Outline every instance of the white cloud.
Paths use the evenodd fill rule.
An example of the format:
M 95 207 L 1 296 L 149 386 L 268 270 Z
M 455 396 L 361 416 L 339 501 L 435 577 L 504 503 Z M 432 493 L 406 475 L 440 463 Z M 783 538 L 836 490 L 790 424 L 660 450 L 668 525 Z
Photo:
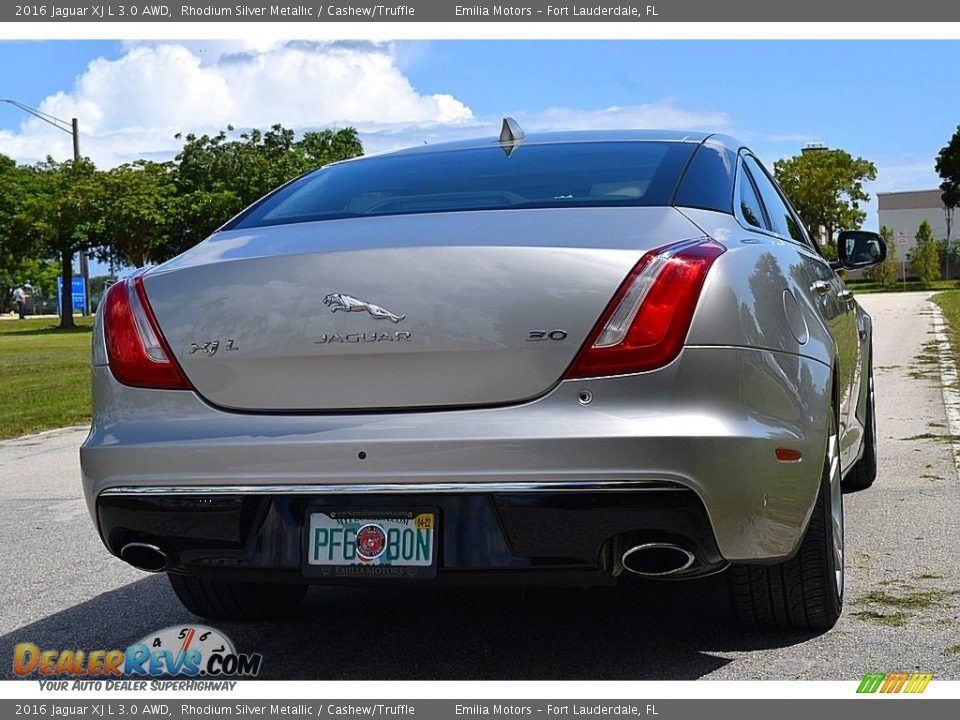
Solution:
M 555 107 L 536 114 L 520 114 L 517 119 L 530 130 L 559 130 L 596 129 L 609 130 L 639 128 L 724 131 L 730 127 L 731 121 L 728 115 L 722 112 L 689 110 L 679 106 L 675 98 L 668 98 L 652 103 L 628 106 L 613 106 L 591 110 L 578 110 Z
M 230 124 L 238 128 L 267 127 L 277 122 L 297 130 L 351 125 L 358 128 L 368 154 L 410 146 L 480 136 L 495 136 L 499 129 L 500 117 L 477 117 L 465 101 L 450 94 L 424 94 L 417 91 L 403 71 L 402 54 L 392 44 L 357 41 L 316 42 L 308 41 L 245 41 L 127 42 L 117 60 L 95 59 L 76 80 L 73 87 L 45 98 L 39 109 L 62 118 L 81 118 L 81 150 L 103 168 L 138 158 L 169 159 L 183 144 L 173 137 L 179 132 L 214 133 Z M 631 128 L 729 130 L 733 121 L 723 112 L 683 108 L 674 97 L 644 104 L 588 109 L 553 108 L 515 113 L 521 124 L 529 131 Z M 70 137 L 31 117 L 16 134 L 0 131 L 0 152 L 22 161 L 35 161 L 49 154 L 60 159 L 71 156 Z
M 44 99 L 39 109 L 61 118 L 80 117 L 83 152 L 105 167 L 143 156 L 172 154 L 181 144 L 172 137 L 178 132 L 211 132 L 231 124 L 238 127 L 266 127 L 277 122 L 296 128 L 358 124 L 463 124 L 474 117 L 469 107 L 449 94 L 420 95 L 396 65 L 390 44 L 293 42 L 260 49 L 220 43 L 207 56 L 201 47 L 167 43 L 132 44 L 118 60 L 99 58 L 91 62 L 70 91 L 61 91 Z M 70 138 L 32 117 L 23 124 L 20 133 L 0 135 L 0 152 L 30 161 L 51 154 L 57 157 L 70 155 Z
M 724 113 L 684 109 L 671 97 L 653 103 L 631 106 L 612 106 L 600 109 L 584 110 L 554 107 L 540 112 L 516 112 L 512 114 L 526 131 L 546 132 L 557 130 L 671 129 L 684 130 L 728 131 L 732 120 Z M 494 137 L 499 133 L 501 117 L 476 118 L 454 125 L 436 123 L 400 124 L 356 124 L 368 153 L 377 153 L 416 145 L 485 136 Z

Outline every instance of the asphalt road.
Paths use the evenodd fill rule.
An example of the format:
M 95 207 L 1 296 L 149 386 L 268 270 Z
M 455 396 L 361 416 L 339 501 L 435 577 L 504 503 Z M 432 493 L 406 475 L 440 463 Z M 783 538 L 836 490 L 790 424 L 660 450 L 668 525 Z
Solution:
M 874 317 L 880 477 L 871 490 L 846 495 L 847 597 L 844 615 L 833 631 L 817 635 L 763 636 L 743 632 L 731 618 L 722 577 L 675 583 L 640 582 L 626 589 L 433 591 L 312 588 L 296 621 L 250 625 L 218 623 L 242 651 L 263 653 L 265 678 L 287 679 L 859 679 L 865 672 L 924 671 L 943 679 L 960 679 L 960 486 L 952 452 L 932 334 L 932 311 L 924 293 L 864 296 L 861 300 Z M 101 545 L 80 496 L 77 449 L 86 430 L 71 429 L 0 443 L 0 574 L 5 590 L 0 612 L 0 667 L 9 675 L 14 644 L 29 641 L 47 648 L 121 648 L 162 627 L 196 620 L 179 605 L 164 576 L 143 574 L 112 558 Z

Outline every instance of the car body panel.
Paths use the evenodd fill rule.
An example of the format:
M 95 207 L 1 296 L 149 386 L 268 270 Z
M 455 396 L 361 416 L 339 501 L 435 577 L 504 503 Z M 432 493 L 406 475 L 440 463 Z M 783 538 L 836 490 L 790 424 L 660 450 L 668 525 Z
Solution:
M 584 207 L 419 213 L 225 230 L 142 277 L 156 320 L 193 390 L 157 390 L 123 386 L 109 369 L 101 317 L 94 329 L 94 423 L 81 451 L 84 495 L 106 545 L 116 555 L 125 541 L 149 541 L 177 556 L 171 571 L 259 581 L 282 569 L 284 582 L 334 582 L 301 568 L 300 538 L 309 510 L 329 502 L 364 508 L 429 504 L 441 514 L 441 552 L 436 581 L 470 570 L 522 583 L 553 569 L 552 582 L 605 582 L 622 570 L 617 553 L 640 532 L 696 546 L 697 561 L 712 570 L 726 563 L 776 563 L 792 557 L 800 546 L 820 488 L 832 412 L 838 415 L 844 472 L 860 457 L 866 411 L 866 376 L 873 325 L 814 246 L 745 226 L 734 213 L 685 207 Z M 725 248 L 708 272 L 684 345 L 675 359 L 654 371 L 572 380 L 564 372 L 631 269 L 649 250 L 692 238 L 710 238 Z M 738 152 L 737 141 L 705 134 L 628 132 L 531 136 L 533 142 L 660 140 L 719 143 Z M 334 345 L 315 342 L 323 334 L 398 332 L 402 325 L 412 338 Z M 423 156 L 491 143 L 468 141 L 403 152 Z M 353 311 L 323 302 L 331 294 L 345 294 L 366 305 Z M 530 342 L 530 332 L 563 330 L 559 340 Z M 590 538 L 571 549 L 575 532 Z
M 646 250 L 698 236 L 699 230 L 674 208 L 638 208 L 579 210 L 539 210 L 445 213 L 327 221 L 220 234 L 143 278 L 155 316 L 177 360 L 196 390 L 211 402 L 225 408 L 262 411 L 312 411 L 500 404 L 524 400 L 544 393 L 560 379 L 618 287 Z M 325 298 L 341 293 L 387 312 L 379 318 L 369 311 L 346 312 Z M 214 353 L 202 351 L 207 343 L 218 344 Z
M 277 415 L 227 412 L 210 406 L 194 393 L 136 389 L 119 384 L 105 366 L 94 369 L 94 402 L 110 411 L 99 413 L 81 453 L 85 492 L 93 514 L 99 494 L 114 487 L 207 487 L 217 492 L 239 485 L 366 485 L 405 483 L 415 492 L 418 485 L 433 482 L 559 483 L 570 480 L 669 481 L 694 490 L 705 505 L 724 559 L 773 561 L 791 555 L 800 539 L 820 480 L 819 462 L 781 464 L 775 459 L 775 447 L 790 446 L 813 458 L 822 456 L 825 440 L 819 434 L 829 393 L 829 367 L 797 355 L 721 347 L 686 347 L 677 360 L 660 370 L 633 376 L 562 382 L 543 398 L 509 407 L 381 414 Z M 577 394 L 586 388 L 595 399 L 585 407 Z M 801 398 L 809 398 L 807 412 L 800 412 Z
M 844 300 L 845 285 L 824 259 L 808 247 L 744 227 L 732 215 L 683 207 L 681 211 L 708 235 L 725 243 L 729 249 L 716 263 L 707 279 L 687 340 L 689 344 L 747 346 L 800 354 L 837 368 L 839 427 L 842 468 L 846 471 L 860 456 L 865 414 L 863 393 L 865 358 L 863 348 L 869 347 L 872 339 L 872 326 L 868 314 L 853 300 Z M 783 297 L 783 292 L 789 292 L 801 311 L 808 339 L 802 345 L 790 330 Z M 831 289 L 827 295 L 818 294 L 814 288 L 817 282 L 828 282 Z

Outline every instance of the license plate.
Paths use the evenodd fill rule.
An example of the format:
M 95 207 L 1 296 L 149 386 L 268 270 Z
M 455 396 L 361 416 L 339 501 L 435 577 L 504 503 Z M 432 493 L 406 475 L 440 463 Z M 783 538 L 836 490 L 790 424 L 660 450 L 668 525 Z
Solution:
M 436 513 L 431 511 L 380 511 L 324 510 L 310 513 L 306 541 L 307 567 L 324 575 L 343 577 L 414 577 L 434 574 L 437 519 Z

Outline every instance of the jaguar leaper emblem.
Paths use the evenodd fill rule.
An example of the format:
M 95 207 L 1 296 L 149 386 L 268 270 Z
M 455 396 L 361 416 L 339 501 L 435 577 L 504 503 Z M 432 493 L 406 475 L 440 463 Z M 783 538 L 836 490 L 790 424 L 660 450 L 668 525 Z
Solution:
M 339 310 L 346 312 L 366 312 L 375 318 L 382 319 L 389 319 L 394 323 L 398 323 L 405 319 L 406 315 L 397 315 L 379 306 L 342 293 L 332 293 L 325 296 L 323 301 L 326 306 L 330 307 L 332 312 L 336 312 Z

